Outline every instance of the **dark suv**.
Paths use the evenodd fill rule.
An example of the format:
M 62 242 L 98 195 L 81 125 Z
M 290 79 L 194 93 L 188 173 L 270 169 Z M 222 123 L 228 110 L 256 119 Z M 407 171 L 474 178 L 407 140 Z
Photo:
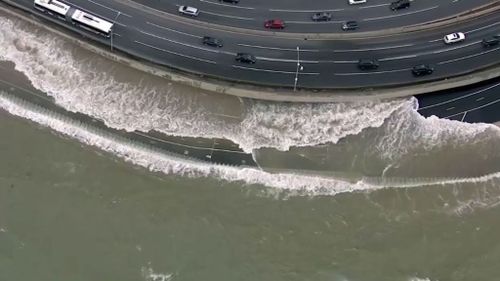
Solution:
M 434 68 L 429 65 L 423 64 L 415 66 L 412 68 L 412 72 L 414 76 L 420 76 L 432 74 L 434 70 Z
M 319 13 L 314 13 L 311 18 L 314 21 L 330 21 L 332 17 L 331 13 L 329 12 L 317 12 Z
M 362 70 L 371 70 L 376 69 L 379 67 L 379 63 L 378 60 L 374 59 L 360 59 L 358 62 L 358 67 Z
M 390 5 L 390 9 L 394 11 L 402 9 L 409 8 L 410 6 L 410 1 L 408 0 L 399 0 L 392 2 Z
M 219 2 L 225 2 L 234 4 L 238 4 L 239 2 L 239 0 L 219 0 Z
M 347 21 L 341 24 L 343 25 L 341 27 L 343 31 L 352 30 L 356 30 L 358 28 L 358 24 L 357 21 Z
M 247 53 L 237 53 L 235 59 L 237 61 L 242 63 L 255 64 L 256 62 L 256 58 L 254 55 Z
M 206 45 L 214 47 L 221 47 L 223 46 L 223 42 L 219 39 L 212 37 L 208 36 L 204 36 L 202 40 L 203 44 Z
M 489 37 L 483 39 L 482 41 L 482 45 L 485 47 L 490 47 L 498 45 L 500 42 L 500 35 L 497 35 Z

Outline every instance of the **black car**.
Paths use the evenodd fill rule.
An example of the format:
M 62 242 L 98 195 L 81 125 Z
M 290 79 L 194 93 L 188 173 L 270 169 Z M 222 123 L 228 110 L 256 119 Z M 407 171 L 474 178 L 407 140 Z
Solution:
M 239 2 L 239 0 L 219 0 L 219 2 L 225 2 L 234 4 L 238 4 Z
M 376 69 L 379 67 L 379 63 L 378 60 L 374 59 L 360 59 L 358 62 L 358 68 L 360 68 L 362 70 L 371 70 Z
M 414 76 L 420 76 L 432 74 L 434 70 L 434 68 L 429 65 L 423 64 L 415 66 L 412 68 L 412 72 Z
M 357 21 L 347 21 L 343 23 L 341 27 L 343 31 L 352 30 L 356 30 L 358 28 L 358 24 Z
M 219 39 L 212 37 L 208 36 L 204 36 L 202 40 L 203 44 L 214 47 L 221 47 L 223 46 L 223 42 Z
M 313 14 L 312 17 L 311 17 L 313 21 L 330 21 L 332 17 L 331 13 L 329 12 L 320 12 Z
M 254 55 L 247 53 L 237 53 L 235 59 L 237 61 L 243 63 L 247 63 L 252 64 L 256 63 L 256 58 Z
M 500 42 L 500 35 L 497 35 L 489 37 L 483 39 L 482 41 L 482 45 L 485 47 L 489 47 L 498 45 Z
M 397 10 L 408 8 L 410 7 L 410 1 L 408 0 L 399 0 L 392 2 L 390 5 L 390 9 L 394 11 Z

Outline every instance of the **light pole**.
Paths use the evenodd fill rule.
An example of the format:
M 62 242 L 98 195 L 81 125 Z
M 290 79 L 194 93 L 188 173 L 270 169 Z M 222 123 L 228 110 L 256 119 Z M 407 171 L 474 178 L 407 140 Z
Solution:
M 111 53 L 113 50 L 113 39 L 114 33 L 113 35 L 114 30 L 114 26 L 117 20 L 121 13 L 119 10 L 113 22 L 113 25 L 111 29 L 110 45 Z
M 295 76 L 294 82 L 294 86 L 293 91 L 296 91 L 296 89 L 298 81 L 298 76 L 299 70 L 301 71 L 303 70 L 303 66 L 300 65 L 300 51 L 299 46 L 296 47 L 297 53 L 297 64 Z

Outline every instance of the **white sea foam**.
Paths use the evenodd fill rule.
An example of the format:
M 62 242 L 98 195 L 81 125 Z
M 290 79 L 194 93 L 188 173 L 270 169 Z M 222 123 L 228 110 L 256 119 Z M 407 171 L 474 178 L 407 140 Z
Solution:
M 146 281 L 169 281 L 174 280 L 173 278 L 173 274 L 155 273 L 151 267 L 142 267 L 141 270 L 141 272 L 145 280 Z
M 178 93 L 175 85 L 147 82 L 143 79 L 138 83 L 120 81 L 109 72 L 109 63 L 103 64 L 103 59 L 97 56 L 80 58 L 71 50 L 77 48 L 55 36 L 16 20 L 2 19 L 0 30 L 0 44 L 4 47 L 0 52 L 0 59 L 14 62 L 16 69 L 24 73 L 36 88 L 51 95 L 57 103 L 69 110 L 84 113 L 103 120 L 110 127 L 132 131 L 136 130 L 143 131 L 156 130 L 170 135 L 229 139 L 237 143 L 247 152 L 259 147 L 273 147 L 286 151 L 292 146 L 308 146 L 326 143 L 335 143 L 340 139 L 350 135 L 355 135 L 368 128 L 381 126 L 392 113 L 402 107 L 413 104 L 413 100 L 398 100 L 379 102 L 368 102 L 325 104 L 293 104 L 244 101 L 244 107 L 240 121 L 228 122 L 217 118 L 203 103 L 218 103 L 217 97 L 201 100 L 198 94 Z
M 206 104 L 213 97 L 205 98 L 199 93 L 175 93 L 175 86 L 154 84 L 138 79 L 138 83 L 119 81 L 110 75 L 109 62 L 95 56 L 81 55 L 70 50 L 77 48 L 48 33 L 16 20 L 3 19 L 0 29 L 0 59 L 14 62 L 17 69 L 25 74 L 35 87 L 53 96 L 57 103 L 71 111 L 81 112 L 103 120 L 108 126 L 120 129 L 145 131 L 156 130 L 171 135 L 226 138 L 235 141 L 247 152 L 260 147 L 274 147 L 285 151 L 292 146 L 312 146 L 325 143 L 336 143 L 347 136 L 356 135 L 369 140 L 361 141 L 358 150 L 354 152 L 359 159 L 358 163 L 363 163 L 363 157 L 376 155 L 368 161 L 381 161 L 387 167 L 383 171 L 384 175 L 398 176 L 394 172 L 419 153 L 431 155 L 447 147 L 460 149 L 467 146 L 476 153 L 467 160 L 479 162 L 488 157 L 493 164 L 498 157 L 498 150 L 492 150 L 492 145 L 500 140 L 500 128 L 485 124 L 469 124 L 432 117 L 424 118 L 416 112 L 418 105 L 415 98 L 380 102 L 321 104 L 292 104 L 244 101 L 241 120 L 231 121 L 217 118 Z M 253 169 L 238 169 L 199 164 L 176 159 L 161 157 L 149 151 L 138 150 L 129 144 L 114 148 L 113 140 L 94 135 L 90 136 L 85 130 L 73 128 L 71 124 L 47 119 L 38 120 L 37 114 L 24 112 L 19 106 L 13 113 L 30 119 L 77 138 L 90 145 L 94 145 L 155 171 L 203 176 L 213 176 L 231 181 L 243 181 L 250 184 L 262 184 L 286 190 L 327 194 L 357 190 L 376 189 L 380 186 L 415 186 L 421 184 L 452 183 L 459 179 L 405 179 L 397 182 L 384 180 L 373 184 L 373 179 L 362 179 L 355 183 L 310 176 L 300 176 L 289 174 L 272 174 Z M 423 167 L 435 161 L 432 156 L 421 161 Z M 370 136 L 360 136 L 370 128 L 377 128 Z M 463 169 L 442 176 L 462 175 Z M 475 177 L 480 171 L 467 180 L 488 180 Z M 409 176 L 428 176 L 424 173 Z M 491 169 L 481 174 L 498 171 Z
M 194 177 L 213 177 L 232 182 L 242 182 L 248 185 L 263 185 L 271 187 L 279 191 L 285 191 L 290 195 L 334 195 L 340 193 L 360 191 L 372 191 L 387 187 L 415 187 L 425 185 L 444 185 L 468 182 L 483 182 L 500 177 L 500 173 L 493 174 L 475 178 L 453 179 L 443 180 L 439 179 L 419 180 L 409 180 L 393 182 L 387 182 L 362 179 L 352 182 L 333 178 L 286 173 L 270 173 L 252 168 L 242 168 L 201 163 L 168 155 L 153 147 L 132 142 L 124 138 L 119 137 L 53 112 L 19 99 L 0 91 L 0 107 L 10 113 L 33 121 L 68 136 L 76 139 L 85 144 L 97 147 L 103 150 L 114 154 L 128 162 L 144 167 L 152 171 Z

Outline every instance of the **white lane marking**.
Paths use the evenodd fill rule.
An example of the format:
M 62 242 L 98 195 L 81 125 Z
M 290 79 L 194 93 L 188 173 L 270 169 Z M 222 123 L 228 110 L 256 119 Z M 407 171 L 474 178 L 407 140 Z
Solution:
M 237 54 L 235 53 L 228 52 L 226 51 L 222 51 L 215 49 L 210 49 L 199 46 L 189 44 L 177 41 L 163 37 L 153 34 L 140 30 L 138 30 L 140 33 L 169 42 L 196 49 L 214 53 L 219 53 L 234 56 Z M 263 57 L 255 57 L 260 60 L 267 61 L 282 62 L 291 63 L 295 63 L 298 61 L 295 59 L 282 59 Z M 301 63 L 315 64 L 319 63 L 319 61 L 300 60 Z
M 498 83 L 496 84 L 479 90 L 468 94 L 466 95 L 461 96 L 441 102 L 423 107 L 418 109 L 419 110 L 421 110 L 431 108 L 442 105 L 452 102 L 469 97 L 475 95 L 479 94 L 483 92 L 491 89 L 496 87 L 500 85 L 500 83 Z
M 477 107 L 455 114 L 444 117 L 445 118 L 453 117 L 454 116 L 468 112 L 477 110 L 497 103 L 500 102 L 500 99 L 498 99 L 493 101 Z
M 471 33 L 484 29 L 494 26 L 499 25 L 500 23 L 500 22 L 496 22 L 496 23 L 491 24 L 481 27 L 468 31 L 465 32 L 466 34 Z
M 478 28 L 464 32 L 466 34 L 472 33 L 480 30 L 485 29 L 490 27 L 495 26 L 500 24 L 500 22 L 495 22 L 497 23 L 494 23 Z M 441 41 L 444 39 L 442 38 L 438 38 L 440 39 L 436 39 L 428 41 L 430 43 L 434 42 Z
M 386 4 L 381 4 L 366 6 L 362 6 L 357 9 L 364 9 L 378 7 L 385 6 L 389 6 L 390 4 L 388 3 Z
M 298 13 L 307 13 L 324 12 L 333 12 L 342 11 L 346 9 L 333 9 L 315 10 L 296 10 L 278 9 L 269 9 L 269 11 L 274 12 L 281 12 Z
M 247 70 L 257 71 L 268 72 L 276 73 L 289 74 L 296 74 L 296 71 L 284 71 L 276 70 L 264 69 L 249 67 L 242 66 L 236 65 L 232 65 L 233 68 L 237 68 Z M 318 75 L 321 73 L 309 72 L 299 72 L 300 75 Z
M 336 24 L 346 22 L 344 21 L 311 21 L 293 21 L 287 20 L 286 23 L 303 24 Z
M 221 14 L 210 12 L 204 11 L 200 11 L 200 13 L 208 14 L 216 16 L 229 18 L 243 20 L 250 20 L 250 21 L 254 20 L 254 18 L 250 18 L 244 17 L 233 16 Z
M 415 55 L 409 55 L 403 56 L 393 57 L 378 59 L 380 61 L 384 61 L 399 60 L 403 59 L 414 58 L 418 56 L 414 54 Z
M 475 57 L 486 54 L 491 52 L 496 51 L 500 49 L 500 47 L 498 48 L 492 49 L 487 51 L 471 55 L 455 59 L 439 62 L 438 65 L 440 65 L 454 62 L 458 61 Z
M 367 51 L 382 50 L 389 49 L 402 48 L 407 47 L 414 46 L 414 44 L 405 44 L 403 45 L 391 46 L 372 48 L 366 49 L 362 49 L 344 50 L 333 50 L 334 54 L 336 51 L 337 53 L 348 52 L 360 52 Z
M 290 51 L 297 52 L 297 49 L 295 48 L 285 48 L 271 47 L 254 45 L 244 44 L 237 44 L 238 46 L 263 49 L 275 50 L 286 51 Z M 319 52 L 319 50 L 313 49 L 300 49 L 300 52 Z
M 157 138 L 134 130 L 133 134 L 139 135 L 158 142 L 165 143 L 173 144 L 187 148 L 190 148 L 200 150 L 208 150 L 223 151 L 239 153 L 244 153 L 246 152 L 217 148 L 213 148 L 201 146 L 197 146 L 184 144 L 166 140 L 164 139 Z
M 464 120 L 467 114 L 467 111 L 466 111 L 461 119 L 461 122 L 464 122 Z
M 405 68 L 403 69 L 399 69 L 384 71 L 363 72 L 347 73 L 335 73 L 332 75 L 341 76 L 345 76 L 362 75 L 379 74 L 390 73 L 407 71 L 411 69 L 412 68 Z
M 199 61 L 214 64 L 218 64 L 214 61 L 208 60 L 195 57 L 178 53 L 176 52 L 170 51 L 160 48 L 135 40 L 134 43 L 136 43 L 150 48 L 154 49 L 171 54 L 187 58 Z
M 415 11 L 406 13 L 400 13 L 388 16 L 379 17 L 367 18 L 366 18 L 361 21 L 373 21 L 378 20 L 391 18 L 404 16 L 414 14 L 428 11 L 434 9 L 438 8 L 440 6 L 436 5 L 438 6 L 433 6 L 428 8 Z
M 220 3 L 204 0 L 198 0 L 201 2 L 207 3 L 220 6 L 235 8 L 244 9 L 252 10 L 256 8 L 251 7 L 247 7 L 243 6 L 227 4 Z
M 256 58 L 260 59 L 261 60 L 269 61 L 280 62 L 293 63 L 297 63 L 297 59 L 281 59 L 273 58 L 261 57 L 257 56 Z M 300 63 L 304 63 L 317 64 L 319 63 L 319 61 L 301 60 L 300 59 Z
M 87 1 L 99 6 L 100 6 L 107 9 L 117 13 L 120 12 L 120 16 L 121 15 L 132 18 L 133 17 L 129 15 L 120 11 L 104 5 L 91 0 L 87 0 Z
M 463 48 L 468 47 L 472 45 L 474 45 L 480 42 L 481 41 L 475 41 L 468 44 L 459 45 L 453 48 L 448 48 L 440 50 L 433 51 L 432 54 L 437 54 L 449 51 L 451 51 Z
M 192 48 L 209 52 L 216 53 L 221 53 L 219 50 L 213 49 L 204 48 L 202 47 L 189 44 L 181 42 L 166 38 L 153 34 L 149 33 L 144 31 L 138 30 L 139 32 L 155 38 L 157 38 L 169 42 Z
M 159 28 L 174 32 L 176 33 L 201 39 L 202 38 L 204 37 L 200 36 L 179 31 L 169 28 L 155 24 L 150 22 L 145 22 L 148 24 L 156 27 Z
M 358 60 L 345 60 L 343 61 L 331 61 L 334 63 L 344 64 L 351 63 L 358 63 Z

